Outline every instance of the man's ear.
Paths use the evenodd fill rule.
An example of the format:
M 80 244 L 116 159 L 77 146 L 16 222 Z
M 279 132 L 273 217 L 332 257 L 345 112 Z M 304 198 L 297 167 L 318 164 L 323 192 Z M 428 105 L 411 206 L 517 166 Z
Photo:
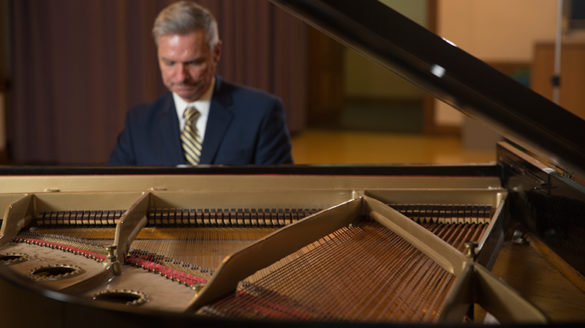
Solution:
M 213 51 L 213 54 L 215 62 L 216 63 L 218 63 L 221 57 L 222 48 L 222 44 L 221 40 L 218 40 L 217 45 L 216 43 L 215 47 Z

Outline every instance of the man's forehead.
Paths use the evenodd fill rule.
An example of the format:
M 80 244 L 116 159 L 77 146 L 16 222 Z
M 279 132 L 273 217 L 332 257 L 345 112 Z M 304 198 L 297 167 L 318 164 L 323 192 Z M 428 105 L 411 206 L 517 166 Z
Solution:
M 201 29 L 196 29 L 198 30 L 193 30 L 185 32 L 170 33 L 164 34 L 161 35 L 156 38 L 156 44 L 159 44 L 161 41 L 166 40 L 177 39 L 182 40 L 195 39 L 204 43 L 206 42 L 206 35 L 205 31 Z

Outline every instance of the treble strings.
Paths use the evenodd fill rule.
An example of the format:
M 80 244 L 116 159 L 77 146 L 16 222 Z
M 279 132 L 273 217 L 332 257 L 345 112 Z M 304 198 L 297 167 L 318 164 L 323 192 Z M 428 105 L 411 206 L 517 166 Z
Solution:
M 203 309 L 202 313 L 249 318 L 268 317 L 282 319 L 393 321 L 430 321 L 435 317 L 445 293 L 454 277 L 405 240 L 386 228 L 374 222 L 368 221 L 349 227 L 345 227 L 305 247 L 298 252 L 261 271 L 265 276 L 253 276 L 240 286 L 237 293 Z
M 488 227 L 488 223 L 469 224 L 471 223 L 457 224 L 426 223 L 428 224 L 422 224 L 426 229 L 432 232 L 440 238 L 462 252 L 465 252 L 465 243 L 472 241 L 478 242 Z

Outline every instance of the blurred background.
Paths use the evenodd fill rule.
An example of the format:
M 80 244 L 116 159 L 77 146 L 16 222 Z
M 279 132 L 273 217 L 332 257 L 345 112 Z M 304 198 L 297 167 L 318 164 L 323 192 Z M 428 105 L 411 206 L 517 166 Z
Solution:
M 495 143 L 502 138 L 479 122 L 466 117 L 398 76 L 300 21 L 265 0 L 203 0 L 198 2 L 212 11 L 217 19 L 224 46 L 218 74 L 229 80 L 268 91 L 282 98 L 285 103 L 295 162 L 301 164 L 464 163 L 495 161 Z M 0 0 L 0 165 L 101 165 L 106 162 L 122 128 L 126 111 L 134 105 L 155 99 L 165 90 L 161 82 L 151 30 L 157 12 L 173 1 L 160 0 Z M 558 0 L 383 0 L 386 4 L 499 70 L 545 96 L 551 98 Z M 585 93 L 580 90 L 585 83 L 585 1 L 564 0 L 562 11 L 562 42 L 560 105 L 585 119 Z

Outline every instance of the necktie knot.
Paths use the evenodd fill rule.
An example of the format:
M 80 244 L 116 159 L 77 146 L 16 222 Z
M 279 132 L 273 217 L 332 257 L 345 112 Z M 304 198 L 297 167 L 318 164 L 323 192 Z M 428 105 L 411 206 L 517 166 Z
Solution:
M 184 118 L 186 122 L 192 122 L 197 119 L 200 114 L 198 110 L 193 106 L 188 106 L 183 113 L 183 118 Z

